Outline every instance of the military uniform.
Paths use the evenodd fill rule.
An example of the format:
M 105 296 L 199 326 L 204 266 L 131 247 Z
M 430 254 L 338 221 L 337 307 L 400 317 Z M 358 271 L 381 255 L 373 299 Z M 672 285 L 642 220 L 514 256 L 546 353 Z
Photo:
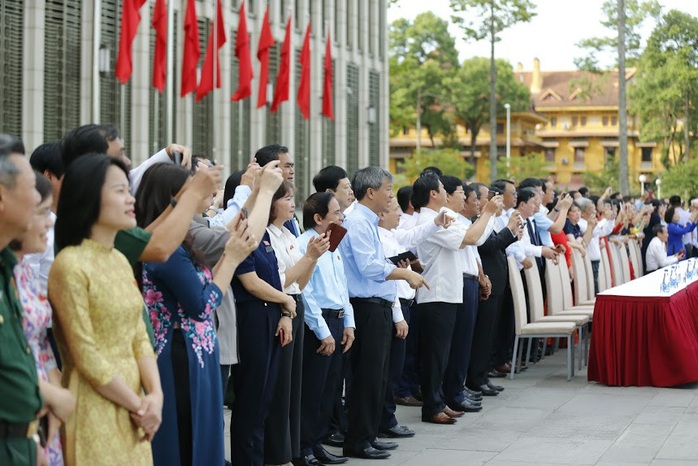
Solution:
M 32 437 L 37 427 L 36 416 L 43 404 L 39 389 L 34 357 L 24 335 L 22 326 L 23 312 L 13 274 L 13 268 L 18 263 L 13 253 L 7 247 L 0 252 L 0 466 L 34 466 L 36 462 L 36 444 Z

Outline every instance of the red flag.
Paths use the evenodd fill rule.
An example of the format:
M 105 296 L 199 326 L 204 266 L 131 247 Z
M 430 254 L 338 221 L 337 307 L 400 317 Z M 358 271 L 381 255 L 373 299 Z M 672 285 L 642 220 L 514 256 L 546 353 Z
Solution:
M 332 99 L 332 89 L 333 73 L 331 51 L 331 46 L 330 35 L 328 31 L 324 63 L 324 84 L 323 91 L 322 114 L 331 120 L 334 120 L 333 104 Z
M 156 32 L 155 52 L 153 64 L 153 72 L 152 85 L 162 94 L 166 83 L 167 61 L 167 40 L 168 18 L 166 0 L 156 0 L 151 23 Z
M 138 26 L 140 22 L 140 15 L 139 10 L 146 0 L 124 0 L 122 8 L 121 27 L 118 54 L 115 75 L 124 85 L 130 79 L 132 72 L 132 44 L 137 32 Z
M 260 35 L 257 53 L 257 57 L 261 64 L 260 71 L 260 76 L 258 97 L 257 108 L 260 108 L 267 104 L 267 91 L 269 64 L 269 50 L 275 43 L 271 30 L 269 19 L 269 6 L 267 6 L 263 20 L 261 33 Z
M 289 17 L 286 28 L 285 37 L 280 56 L 281 56 L 281 61 L 276 81 L 273 102 L 271 108 L 271 112 L 276 112 L 280 104 L 285 101 L 289 100 L 289 82 L 290 60 L 291 30 L 291 17 Z
M 308 24 L 300 56 L 301 74 L 297 97 L 299 107 L 302 114 L 305 119 L 309 119 L 310 115 L 310 69 L 311 65 L 310 48 L 310 37 L 311 25 L 309 22 Z
M 200 101 L 204 96 L 214 88 L 213 81 L 213 68 L 214 54 L 215 52 L 216 81 L 216 88 L 221 88 L 220 58 L 219 49 L 226 43 L 227 39 L 225 30 L 224 19 L 220 0 L 217 0 L 217 14 L 216 19 L 212 25 L 212 33 L 210 34 L 203 66 L 201 77 L 197 90 L 196 101 Z M 214 32 L 217 37 L 215 51 L 214 50 Z
M 200 56 L 200 46 L 198 29 L 198 25 L 195 6 L 196 0 L 188 0 L 184 26 L 185 34 L 182 67 L 181 98 L 192 92 L 197 89 L 197 67 Z
M 251 96 L 251 83 L 253 76 L 249 37 L 246 22 L 245 8 L 243 2 L 240 8 L 239 17 L 239 24 L 236 38 L 235 55 L 238 59 L 239 63 L 239 71 L 238 88 L 230 100 L 234 101 L 238 101 Z

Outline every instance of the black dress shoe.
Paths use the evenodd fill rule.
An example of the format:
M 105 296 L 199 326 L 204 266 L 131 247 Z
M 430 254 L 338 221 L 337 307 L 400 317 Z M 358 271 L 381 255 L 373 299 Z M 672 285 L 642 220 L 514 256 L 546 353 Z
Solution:
M 375 449 L 380 451 L 393 450 L 397 448 L 398 444 L 397 443 L 383 440 L 374 439 L 374 440 L 370 442 L 371 446 Z
M 470 398 L 475 400 L 483 398 L 482 397 L 481 391 L 472 389 L 466 386 L 464 386 L 464 391 L 467 395 Z
M 406 426 L 394 426 L 386 430 L 379 433 L 378 436 L 382 438 L 407 438 L 415 436 L 415 432 L 411 430 Z
M 500 393 L 498 391 L 490 387 L 486 384 L 484 384 L 480 386 L 480 390 L 481 390 L 484 396 L 496 396 Z
M 467 401 L 463 401 L 465 402 L 449 405 L 450 408 L 456 411 L 469 412 L 478 412 L 482 410 L 482 406 L 478 406 L 474 404 Z
M 344 435 L 340 432 L 335 432 L 324 439 L 322 443 L 329 446 L 338 447 L 343 447 L 344 443 Z
M 474 405 L 479 406 L 482 404 L 482 396 L 479 397 L 481 398 L 475 399 L 471 398 L 468 396 L 464 395 L 463 397 L 465 401 L 466 401 Z
M 365 459 L 386 459 L 391 456 L 389 452 L 385 451 L 378 450 L 370 446 L 362 449 L 355 449 L 351 450 L 345 449 L 343 451 L 344 456 Z
M 314 455 L 310 454 L 298 459 L 294 459 L 291 463 L 295 466 L 321 466 L 324 464 L 318 460 Z
M 498 392 L 504 391 L 504 387 L 502 386 L 492 384 L 491 381 L 488 380 L 486 384 L 490 389 L 495 390 Z
M 348 457 L 335 455 L 329 452 L 323 447 L 319 445 L 313 449 L 314 455 L 322 464 L 342 464 L 348 462 Z
M 490 378 L 503 378 L 507 376 L 507 374 L 506 373 L 502 373 L 494 369 L 489 372 L 488 371 L 487 377 Z

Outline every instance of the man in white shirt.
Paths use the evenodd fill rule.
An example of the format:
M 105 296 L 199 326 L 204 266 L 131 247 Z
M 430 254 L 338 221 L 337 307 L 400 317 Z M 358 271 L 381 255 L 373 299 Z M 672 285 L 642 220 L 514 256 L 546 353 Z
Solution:
M 400 221 L 398 228 L 408 230 L 415 226 L 419 215 L 414 209 L 411 203 L 410 199 L 412 192 L 412 186 L 404 186 L 398 190 L 396 197 L 401 210 Z
M 453 272 L 463 270 L 459 250 L 469 244 L 475 244 L 482 234 L 489 218 L 497 208 L 485 208 L 489 214 L 487 220 L 478 223 L 469 229 L 459 222 L 455 222 L 447 229 L 440 229 L 417 246 L 418 256 L 424 269 L 423 278 L 432 285 L 431 289 L 421 289 L 417 291 L 417 300 L 421 316 L 422 386 L 423 401 L 422 414 L 422 421 L 440 424 L 452 424 L 456 422 L 455 418 L 463 414 L 446 405 L 442 388 L 442 383 L 447 363 L 458 307 L 463 301 L 463 274 Z M 417 225 L 432 222 L 446 203 L 447 196 L 439 177 L 432 173 L 425 173 L 416 180 L 413 186 L 412 205 L 421 212 Z
M 670 256 L 667 255 L 667 249 L 668 231 L 665 225 L 658 224 L 653 227 L 653 232 L 655 236 L 650 242 L 646 252 L 646 263 L 647 273 L 651 272 L 668 265 L 675 264 L 683 258 L 684 254 L 684 250 L 683 249 L 677 253 Z
M 335 165 L 323 167 L 313 179 L 313 185 L 317 192 L 332 192 L 339 203 L 341 209 L 343 213 L 355 200 L 351 184 L 346 171 L 342 168 Z

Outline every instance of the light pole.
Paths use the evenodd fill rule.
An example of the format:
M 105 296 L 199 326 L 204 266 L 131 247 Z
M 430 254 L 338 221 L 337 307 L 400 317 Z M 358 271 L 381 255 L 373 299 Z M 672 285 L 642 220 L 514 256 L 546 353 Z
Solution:
M 661 199 L 661 184 L 662 180 L 659 178 L 657 178 L 655 182 L 657 186 L 657 188 L 658 196 L 657 194 L 658 199 Z
M 647 180 L 647 178 L 645 174 L 641 174 L 638 178 L 638 179 L 641 184 L 641 196 L 644 196 L 645 188 L 645 183 Z
M 506 159 L 507 179 L 511 178 L 510 177 L 510 170 L 511 148 L 511 133 L 510 129 L 511 111 L 511 106 L 509 103 L 505 103 L 504 107 L 506 110 Z

